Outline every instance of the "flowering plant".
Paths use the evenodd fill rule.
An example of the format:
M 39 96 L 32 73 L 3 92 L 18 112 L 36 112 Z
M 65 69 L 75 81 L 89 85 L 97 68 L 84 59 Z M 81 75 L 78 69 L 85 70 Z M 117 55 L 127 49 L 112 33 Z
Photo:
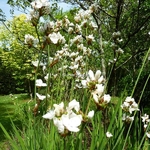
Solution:
M 139 119 L 137 115 L 140 111 L 138 104 L 132 96 L 127 96 L 123 102 L 123 97 L 116 100 L 116 98 L 107 93 L 107 86 L 108 78 L 105 71 L 99 71 L 105 69 L 101 66 L 97 67 L 93 67 L 92 61 L 94 60 L 96 65 L 98 61 L 98 57 L 96 49 L 95 51 L 95 46 L 98 42 L 98 37 L 96 32 L 99 28 L 99 23 L 94 21 L 94 14 L 99 9 L 96 4 L 91 5 L 87 10 L 78 10 L 72 20 L 65 15 L 62 20 L 51 17 L 42 17 L 47 15 L 51 16 L 51 10 L 49 0 L 36 0 L 31 3 L 32 9 L 26 20 L 34 26 L 37 36 L 27 34 L 25 37 L 24 44 L 32 50 L 37 50 L 39 52 L 31 63 L 35 77 L 34 102 L 33 111 L 34 115 L 29 116 L 29 132 L 33 134 L 24 136 L 27 142 L 27 147 L 31 149 L 92 149 L 90 150 L 99 149 L 131 149 L 133 145 L 137 148 L 137 145 L 139 149 L 143 143 L 143 140 L 150 137 L 148 128 L 149 124 L 149 116 L 146 114 L 140 118 L 142 119 L 144 135 L 140 141 L 141 137 L 135 140 L 135 135 L 140 135 L 137 131 L 140 126 L 136 126 L 134 134 L 133 135 L 131 129 L 134 123 L 138 123 Z M 120 32 L 116 32 L 112 35 L 112 39 L 117 43 L 122 41 Z M 124 51 L 119 47 L 115 52 L 120 56 Z M 34 137 L 38 137 L 35 141 L 35 145 L 28 146 Z M 117 63 L 117 58 L 113 58 L 112 64 Z M 20 141 L 20 145 L 22 146 L 24 142 Z M 44 139 L 40 138 L 41 134 Z M 140 142 L 136 145 L 137 141 Z M 70 99 L 74 99 L 71 102 Z M 40 142 L 44 142 L 41 145 Z
M 43 118 L 48 119 L 53 119 L 54 124 L 58 129 L 59 133 L 63 136 L 65 136 L 71 132 L 78 132 L 79 130 L 79 126 L 80 126 L 82 121 L 84 121 L 85 115 L 81 112 L 79 102 L 78 103 L 75 99 L 71 101 L 66 108 L 65 110 L 64 108 L 64 104 L 62 101 L 59 105 L 55 104 L 53 105 L 54 107 L 55 108 L 46 113 L 48 114 L 43 115 Z M 88 118 L 92 118 L 94 114 L 94 111 L 90 111 L 86 117 Z

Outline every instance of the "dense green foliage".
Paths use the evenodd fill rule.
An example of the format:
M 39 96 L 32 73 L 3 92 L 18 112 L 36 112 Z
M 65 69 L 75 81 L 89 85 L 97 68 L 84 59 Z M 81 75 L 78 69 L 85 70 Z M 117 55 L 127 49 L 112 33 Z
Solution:
M 1 46 L 1 57 L 0 55 L 1 63 L 1 74 L 4 76 L 1 76 L 1 85 L 2 87 L 0 91 L 1 94 L 5 94 L 23 92 L 29 92 L 30 85 L 33 79 L 34 79 L 34 74 L 33 76 L 32 71 L 31 60 L 35 58 L 36 58 L 36 54 L 37 52 L 33 49 L 27 48 L 24 44 L 24 37 L 27 32 L 28 34 L 33 32 L 33 28 L 29 24 L 25 23 L 25 19 L 26 19 L 25 15 L 21 15 L 20 16 L 13 18 L 13 20 L 8 22 L 5 24 L 8 28 L 3 27 L 5 26 L 1 26 L 1 32 L 0 36 Z

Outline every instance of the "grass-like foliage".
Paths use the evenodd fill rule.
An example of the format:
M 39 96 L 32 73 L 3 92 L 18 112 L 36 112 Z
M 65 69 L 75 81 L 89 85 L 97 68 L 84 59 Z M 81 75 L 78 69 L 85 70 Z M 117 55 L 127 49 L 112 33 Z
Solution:
M 99 31 L 101 27 L 96 25 L 95 16 L 92 14 L 97 11 L 97 10 L 95 5 L 90 6 L 88 10 L 80 10 L 75 14 L 74 19 L 70 20 L 66 16 L 61 20 L 53 20 L 52 13 L 49 7 L 49 2 L 37 0 L 31 3 L 33 9 L 27 18 L 28 22 L 35 27 L 36 38 L 35 36 L 27 34 L 25 37 L 24 44 L 32 51 L 36 53 L 35 60 L 32 60 L 33 72 L 35 79 L 34 98 L 23 104 L 16 103 L 15 107 L 18 112 L 20 126 L 16 126 L 15 122 L 11 118 L 11 132 L 8 132 L 5 124 L 0 124 L 0 126 L 6 136 L 8 149 L 13 150 L 97 150 L 147 150 L 149 146 L 149 140 L 150 136 L 149 129 L 149 117 L 147 114 L 143 114 L 139 107 L 140 101 L 134 99 L 133 94 L 139 80 L 147 59 L 150 49 L 143 58 L 143 62 L 132 91 L 129 95 L 124 94 L 124 91 L 120 97 L 112 97 L 107 93 L 108 83 L 112 69 L 109 73 L 106 74 L 104 59 L 105 59 L 103 55 L 100 56 L 95 48 L 98 44 L 101 52 L 104 52 L 102 38 Z M 115 51 L 118 59 L 123 54 L 123 50 L 119 49 Z M 120 32 L 115 32 L 112 38 L 120 38 Z M 140 100 L 147 83 L 149 76 L 141 93 Z M 113 68 L 117 60 L 115 57 L 111 67 Z M 101 65 L 97 65 L 97 62 L 101 62 Z M 119 43 L 121 40 L 117 39 Z

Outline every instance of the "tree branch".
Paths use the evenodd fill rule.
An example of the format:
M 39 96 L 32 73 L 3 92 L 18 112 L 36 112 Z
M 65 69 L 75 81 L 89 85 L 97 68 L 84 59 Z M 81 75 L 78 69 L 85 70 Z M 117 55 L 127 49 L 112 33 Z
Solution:
M 142 27 L 150 20 L 150 16 L 149 16 L 144 20 L 146 21 L 142 21 L 144 22 L 133 32 L 131 34 L 129 33 L 127 41 L 126 41 L 122 47 L 123 50 L 127 45 L 132 37 L 139 32 Z

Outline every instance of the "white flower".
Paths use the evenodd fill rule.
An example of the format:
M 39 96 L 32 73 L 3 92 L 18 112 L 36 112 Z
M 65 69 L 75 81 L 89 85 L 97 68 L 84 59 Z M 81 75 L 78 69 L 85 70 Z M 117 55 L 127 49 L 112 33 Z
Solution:
M 62 118 L 58 119 L 59 118 L 54 117 L 53 121 L 55 126 L 58 128 L 58 132 L 62 134 L 64 134 L 65 128 L 64 124 L 63 123 Z
M 81 62 L 83 58 L 83 56 L 79 56 L 75 58 L 75 63 Z
M 88 116 L 89 119 L 93 118 L 94 114 L 94 110 L 93 110 L 89 112 L 87 116 Z
M 82 19 L 84 20 L 85 19 L 89 19 L 92 12 L 90 11 L 92 10 L 85 10 L 87 11 L 83 10 L 79 10 L 77 14 L 75 15 L 78 16 Z
M 142 120 L 142 121 L 144 124 L 144 128 L 146 129 L 148 125 L 149 121 L 150 123 L 149 115 L 145 114 L 143 115 L 145 116 L 141 116 Z
M 38 65 L 40 66 L 44 66 L 47 65 L 41 62 L 39 64 L 39 60 L 35 60 L 37 61 L 32 61 L 32 64 L 36 67 L 38 67 Z
M 30 14 L 27 18 L 27 21 L 31 21 L 33 19 L 38 19 L 39 17 L 39 12 L 32 10 L 30 10 Z
M 53 104 L 54 108 L 55 109 L 51 110 L 44 115 L 43 114 L 43 118 L 48 119 L 53 119 L 54 125 L 58 128 L 58 132 L 62 134 L 63 135 L 68 134 L 68 131 L 73 132 L 78 132 L 79 130 L 79 126 L 80 126 L 83 119 L 81 114 L 76 114 L 73 110 L 73 109 L 77 111 L 75 112 L 79 112 L 80 108 L 79 101 L 78 103 L 75 99 L 71 101 L 66 108 L 65 110 L 64 107 L 64 103 L 62 102 L 59 104 Z M 90 111 L 92 112 L 89 112 L 88 116 L 90 117 L 88 118 L 92 118 L 94 114 L 94 111 Z
M 103 80 L 103 76 L 101 76 L 101 71 L 99 70 L 96 71 L 95 76 L 94 75 L 90 69 L 89 74 L 89 78 L 90 76 L 91 80 L 95 80 L 96 81 L 100 84 Z
M 39 87 L 46 87 L 47 85 L 48 84 L 44 83 L 43 82 L 41 79 L 37 79 L 36 82 L 36 86 Z
M 144 124 L 144 129 L 146 129 L 148 125 L 146 124 Z
M 122 119 L 124 121 L 128 123 L 132 122 L 133 120 L 134 122 L 134 116 L 129 116 L 124 113 Z
M 104 101 L 105 103 L 109 103 L 111 98 L 112 97 L 108 94 L 104 94 Z
M 38 67 L 39 61 L 38 60 L 36 61 L 32 61 L 32 64 L 36 67 Z
M 81 30 L 81 25 L 76 24 L 75 29 L 76 34 L 77 33 L 81 33 L 82 29 Z M 82 42 L 81 40 L 80 42 Z
M 87 86 L 87 80 L 81 80 L 81 83 L 85 89 Z
M 130 113 L 131 115 L 133 111 L 139 111 L 138 106 L 139 105 L 135 102 L 134 98 L 128 97 L 127 97 L 124 102 L 121 106 L 121 108 L 125 111 Z
M 78 103 L 75 99 L 70 102 L 69 103 L 67 109 L 66 107 L 67 111 L 73 110 L 71 109 L 75 109 L 77 113 L 80 109 L 80 106 L 79 101 Z
M 147 137 L 150 138 L 150 133 L 148 132 L 146 132 Z
M 43 100 L 47 97 L 45 95 L 41 95 L 37 93 L 36 92 L 36 96 L 37 96 L 39 100 Z
M 64 126 L 70 131 L 73 132 L 78 132 L 79 130 L 79 128 L 78 128 L 80 125 L 82 121 L 82 116 L 80 115 L 76 115 L 76 114 L 72 112 L 72 113 L 65 115 L 64 113 L 61 118 Z
M 71 40 L 71 45 L 75 43 L 76 44 L 82 43 L 83 42 L 83 38 L 82 35 L 76 35 L 78 36 L 74 37 L 75 38 Z
M 85 19 L 89 19 L 92 12 L 89 10 L 85 10 L 87 11 L 83 11 L 85 12 L 80 15 Z
M 54 108 L 55 114 L 58 118 L 64 111 L 64 103 L 62 102 L 59 104 L 55 104 L 53 105 L 55 109 Z
M 79 52 L 73 52 L 71 53 L 70 53 L 69 57 L 73 57 L 71 58 L 78 56 Z
M 80 115 L 76 115 L 75 113 L 71 113 L 69 114 L 64 114 L 60 117 L 62 118 L 57 118 L 55 117 L 53 118 L 54 124 L 58 129 L 58 132 L 62 134 L 64 134 L 65 130 L 66 129 L 72 132 L 78 132 L 79 130 L 79 128 L 78 128 L 80 125 L 82 121 L 82 116 Z
M 68 28 L 68 33 L 70 34 L 75 30 L 71 27 Z
M 104 91 L 104 86 L 101 84 L 97 84 L 96 86 L 96 90 L 92 92 L 93 98 L 96 103 L 99 103 L 99 99 L 101 98 Z M 107 101 L 107 97 L 105 95 L 106 99 Z
M 76 63 L 78 62 L 71 62 L 71 66 L 69 68 L 73 70 L 77 70 L 79 66 L 80 65 Z
M 113 136 L 110 132 L 106 132 L 106 137 L 109 138 Z
M 55 117 L 55 113 L 54 110 L 51 110 L 44 115 L 42 117 L 46 119 L 53 119 Z
M 113 38 L 120 37 L 121 36 L 121 32 L 120 31 L 116 31 L 118 32 L 115 32 L 112 34 Z
M 32 8 L 37 9 L 37 10 L 45 6 L 46 7 L 50 6 L 50 2 L 49 4 L 48 0 L 36 0 L 32 2 L 31 3 Z
M 70 22 L 67 16 L 66 15 L 62 21 L 63 25 L 63 26 L 67 28 L 69 26 Z
M 150 122 L 149 115 L 145 114 L 143 115 L 145 116 L 141 116 L 142 120 L 143 123 L 148 122 Z
M 90 12 L 92 13 L 96 11 L 98 7 L 96 4 L 97 3 L 93 4 L 89 7 Z
M 134 121 L 134 116 L 129 116 L 127 115 L 126 117 L 126 114 L 123 114 L 123 116 L 122 120 L 128 122 L 129 123 L 133 121 Z
M 96 103 L 99 103 L 99 96 L 97 94 L 93 93 L 92 96 L 93 94 L 93 98 Z
M 130 97 L 127 97 L 125 100 L 125 102 L 131 103 L 135 102 L 134 98 Z
M 117 53 L 122 54 L 125 52 L 120 48 L 117 50 L 116 51 Z
M 40 27 L 40 31 L 43 32 L 49 32 L 53 30 L 54 28 L 54 22 L 52 21 L 48 21 L 50 22 L 45 22 L 43 26 Z
M 129 110 L 129 111 L 131 115 L 133 111 L 139 111 L 138 106 L 139 105 L 135 102 L 133 102 L 131 106 L 130 105 Z
M 81 27 L 86 27 L 88 22 L 87 18 L 86 20 L 82 21 L 81 23 Z
M 65 40 L 63 36 L 58 32 L 59 33 L 53 33 L 48 35 L 48 36 L 52 42 L 53 43 L 55 44 L 60 43 L 65 43 Z
M 47 82 L 49 75 L 49 74 L 47 74 L 44 78 Z
M 40 9 L 42 7 L 42 3 L 39 2 L 41 1 L 36 0 L 38 1 L 33 1 L 31 4 L 32 8 L 36 9 Z
M 68 68 L 68 66 L 66 65 L 64 66 L 63 66 L 60 68 L 58 68 L 58 71 L 62 71 Z
M 89 25 L 93 28 L 96 29 L 99 27 L 92 21 L 91 21 Z
M 122 119 L 124 122 L 126 119 L 126 114 L 124 112 Z
M 94 80 L 96 79 L 98 75 L 96 75 L 96 78 L 95 78 L 94 74 L 92 70 L 89 70 L 88 74 L 89 76 L 89 80 L 95 81 Z M 99 69 L 96 73 L 96 74 L 101 74 L 100 73 Z M 98 72 L 99 73 L 97 73 L 97 72 Z
M 92 35 L 86 36 L 86 40 L 88 41 L 92 41 L 90 42 L 95 41 L 94 38 L 93 33 Z
M 33 37 L 32 35 L 28 34 L 26 34 L 25 37 L 25 42 L 24 40 L 25 44 L 28 44 L 30 46 L 36 46 L 38 44 L 38 40 Z
M 130 104 L 126 102 L 124 102 L 121 106 L 122 109 L 126 111 L 130 110 L 129 109 Z
M 95 93 L 98 94 L 99 97 L 101 97 L 102 93 L 103 95 L 104 89 L 104 85 L 100 84 L 96 84 L 96 88 Z
M 104 79 L 102 75 L 101 77 L 101 71 L 99 70 L 96 71 L 95 76 L 92 70 L 89 70 L 87 77 L 87 79 L 86 80 L 82 80 L 81 82 L 83 86 L 83 87 L 87 87 L 89 84 L 93 82 L 93 83 L 96 87 L 97 84 L 101 84 Z
M 81 19 L 80 15 L 77 14 L 74 18 L 74 19 L 77 23 L 81 21 Z

